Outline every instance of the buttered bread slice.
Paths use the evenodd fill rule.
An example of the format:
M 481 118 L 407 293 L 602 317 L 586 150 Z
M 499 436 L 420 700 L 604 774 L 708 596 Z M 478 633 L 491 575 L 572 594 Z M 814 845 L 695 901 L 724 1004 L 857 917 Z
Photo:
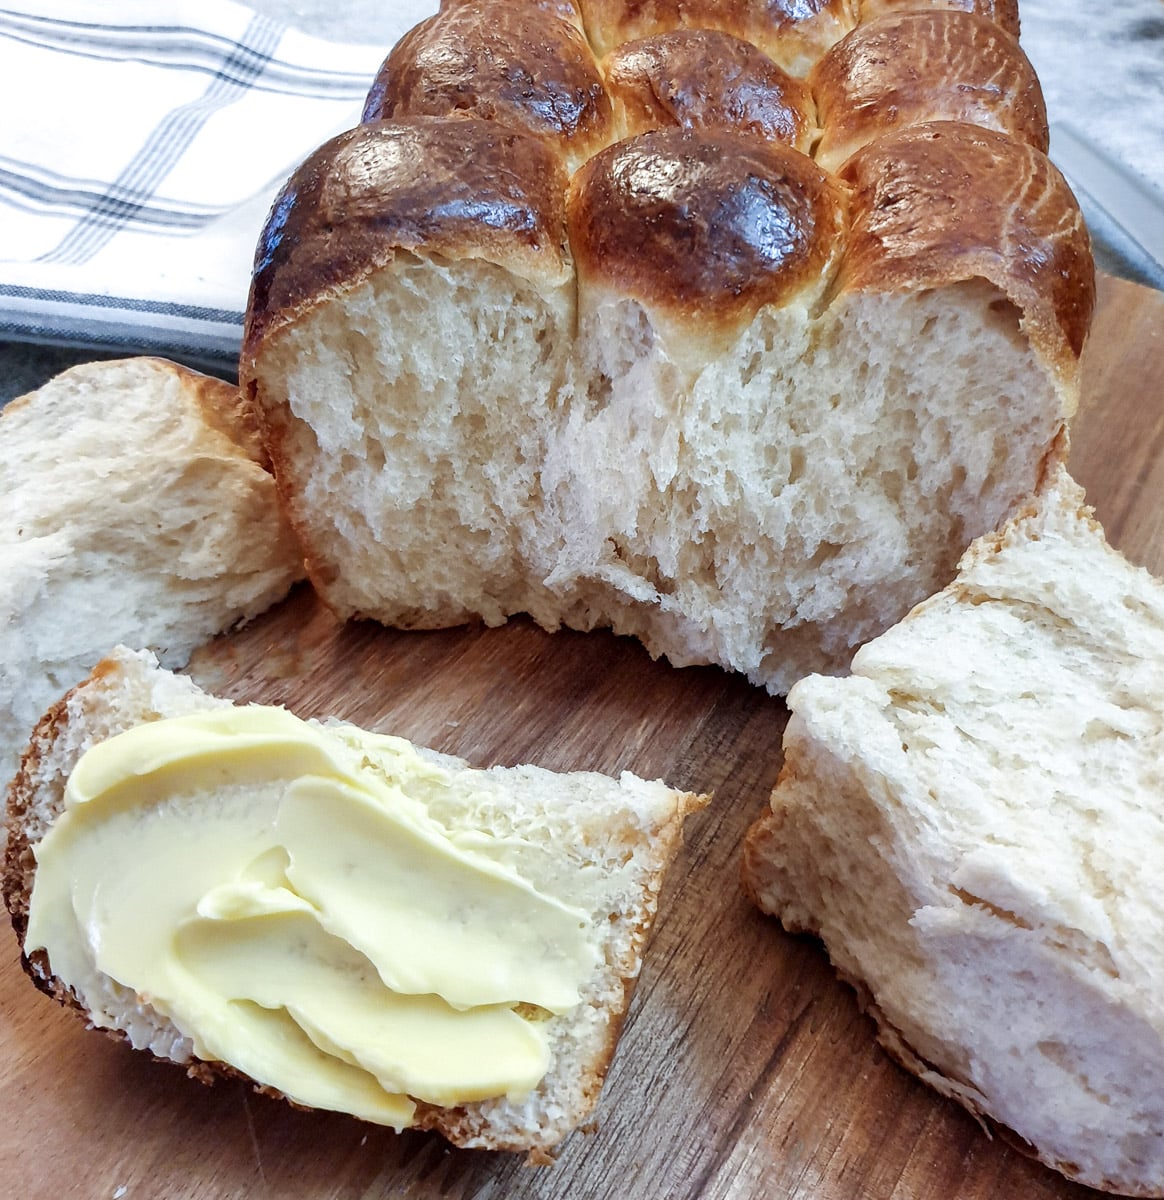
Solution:
M 560 775 L 533 767 L 483 770 L 341 722 L 303 721 L 281 708 L 232 705 L 159 668 L 148 654 L 118 649 L 41 721 L 10 796 L 11 839 L 3 888 L 30 975 L 39 988 L 80 1010 L 89 1022 L 206 1080 L 232 1073 L 300 1105 L 342 1112 L 397 1128 L 434 1128 L 463 1146 L 545 1152 L 587 1116 L 596 1102 L 639 966 L 665 868 L 679 845 L 683 817 L 706 800 L 630 776 Z

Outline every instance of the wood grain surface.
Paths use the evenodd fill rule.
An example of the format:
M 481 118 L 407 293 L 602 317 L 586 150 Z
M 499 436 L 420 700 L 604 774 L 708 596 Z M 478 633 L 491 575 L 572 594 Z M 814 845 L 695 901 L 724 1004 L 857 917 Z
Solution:
M 851 990 L 836 981 L 818 942 L 791 936 L 747 906 L 738 887 L 738 852 L 743 832 L 765 802 L 779 768 L 784 705 L 717 669 L 676 670 L 650 660 L 636 643 L 602 634 L 545 634 L 520 620 L 500 629 L 401 634 L 367 625 L 338 626 L 304 587 L 268 617 L 198 655 L 192 671 L 202 684 L 236 698 L 287 704 L 306 716 L 332 712 L 486 764 L 531 761 L 553 768 L 625 769 L 717 795 L 712 807 L 688 821 L 686 846 L 669 878 L 640 984 L 592 1129 L 569 1138 L 553 1168 L 530 1168 L 518 1157 L 454 1150 L 436 1136 L 394 1133 L 339 1116 L 298 1112 L 232 1084 L 210 1089 L 97 1034 L 35 991 L 20 972 L 15 938 L 5 933 L 0 959 L 0 1196 L 24 1200 L 266 1197 L 350 1200 L 390 1197 L 636 1197 L 974 1200 L 1092 1196 L 1023 1156 L 898 1068 L 881 1052 Z M 1105 279 L 1087 363 L 1086 402 L 1075 428 L 1073 466 L 1113 539 L 1135 560 L 1164 575 L 1164 295 Z

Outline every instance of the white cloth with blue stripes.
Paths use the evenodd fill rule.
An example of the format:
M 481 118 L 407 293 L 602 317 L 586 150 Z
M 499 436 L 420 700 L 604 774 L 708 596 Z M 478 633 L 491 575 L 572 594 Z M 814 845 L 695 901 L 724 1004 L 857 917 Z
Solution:
M 390 14 L 385 42 L 375 46 L 343 45 L 308 36 L 227 0 L 122 0 L 94 5 L 91 0 L 26 0 L 22 10 L 0 2 L 0 245 L 0 338 L 163 352 L 184 356 L 228 359 L 237 354 L 255 244 L 271 201 L 290 171 L 324 139 L 357 123 L 366 91 L 392 40 L 436 7 L 430 0 L 384 0 Z

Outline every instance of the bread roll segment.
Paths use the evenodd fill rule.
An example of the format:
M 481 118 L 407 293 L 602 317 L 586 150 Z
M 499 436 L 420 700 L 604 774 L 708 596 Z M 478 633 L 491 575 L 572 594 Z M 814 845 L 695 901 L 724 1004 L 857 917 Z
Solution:
M 1164 585 L 1111 550 L 1067 473 L 1056 470 L 1033 504 L 1003 529 L 972 544 L 953 583 L 857 653 L 850 678 L 808 677 L 790 691 L 784 765 L 770 804 L 747 836 L 742 874 L 754 901 L 790 929 L 819 933 L 837 970 L 866 996 L 885 1048 L 922 1079 L 976 1113 L 1014 1130 L 1042 1161 L 1084 1184 L 1134 1196 L 1164 1196 L 1164 910 L 1154 870 L 1164 838 Z
M 662 129 L 620 142 L 592 158 L 572 179 L 567 201 L 567 217 L 582 305 L 590 287 L 616 288 L 651 311 L 683 324 L 683 337 L 705 338 L 723 327 L 734 332 L 764 305 L 786 306 L 796 302 L 811 310 L 824 301 L 833 267 L 844 247 L 847 199 L 835 182 L 801 153 L 735 133 Z
M 676 30 L 622 44 L 600 64 L 615 108 L 621 136 L 626 137 L 671 125 L 748 133 L 769 141 L 782 142 L 808 154 L 815 134 L 815 119 L 811 93 L 805 83 L 786 73 L 752 43 L 717 30 Z
M 814 155 L 824 168 L 836 171 L 860 146 L 898 127 L 939 120 L 956 121 L 1002 132 L 1045 153 L 1049 144 L 1046 109 L 1034 70 L 1015 39 L 987 17 L 954 11 L 904 12 L 863 23 L 834 47 L 816 64 L 809 78 L 823 135 Z
M 392 49 L 373 84 L 364 108 L 363 121 L 402 116 L 474 116 L 521 128 L 553 145 L 573 169 L 612 138 L 611 103 L 589 45 L 575 26 L 528 5 L 504 0 L 480 0 L 449 9 L 417 25 Z
M 903 129 L 871 143 L 846 163 L 840 177 L 855 188 L 850 246 L 841 271 L 840 291 L 896 295 L 978 277 L 992 282 L 1017 310 L 1021 332 L 1062 388 L 1068 416 L 1074 415 L 1079 361 L 1095 304 L 1095 276 L 1088 232 L 1072 192 L 1050 160 L 1031 147 L 997 133 L 961 123 L 940 121 Z
M 303 163 L 277 196 L 257 249 L 243 345 L 244 367 L 257 342 L 337 291 L 404 256 L 420 255 L 494 261 L 518 274 L 559 286 L 571 277 L 564 221 L 565 172 L 556 156 L 537 139 L 498 123 L 469 118 L 453 121 L 423 116 L 406 119 L 368 122 L 327 142 Z
M 877 119 L 853 136 L 855 99 L 842 86 L 830 102 L 822 137 L 874 138 L 833 174 L 796 149 L 773 142 L 739 97 L 774 94 L 769 42 L 696 73 L 697 51 L 733 46 L 761 15 L 777 40 L 803 22 L 833 47 L 857 22 L 851 6 L 635 5 L 608 2 L 581 8 L 620 125 L 637 131 L 599 150 L 574 172 L 517 112 L 378 120 L 320 150 L 288 184 L 260 245 L 240 372 L 266 426 L 280 485 L 320 593 L 337 614 L 426 627 L 528 612 L 545 628 L 613 626 L 678 664 L 717 662 L 778 693 L 807 670 L 841 671 L 856 648 L 946 581 L 967 541 L 999 523 L 1064 449 L 1063 430 L 1077 403 L 1078 357 L 1095 300 L 1087 233 L 1066 184 L 1036 148 L 958 120 L 915 124 L 931 107 L 903 108 L 901 129 Z M 1016 75 L 1017 45 L 982 17 L 935 12 L 871 19 L 865 29 L 928 29 L 916 90 L 950 96 Z M 504 85 L 508 59 L 465 47 L 464 105 L 475 113 Z M 430 22 L 417 46 L 482 29 L 490 8 L 462 0 Z M 808 146 L 821 130 L 802 85 L 789 79 L 788 102 L 802 103 Z M 894 77 L 883 72 L 859 102 L 893 103 Z M 933 46 L 952 45 L 963 25 L 975 33 L 940 72 Z M 1026 133 L 1040 145 L 1039 108 L 1031 96 Z M 645 39 L 619 48 L 598 27 Z M 381 142 L 391 169 L 375 167 Z

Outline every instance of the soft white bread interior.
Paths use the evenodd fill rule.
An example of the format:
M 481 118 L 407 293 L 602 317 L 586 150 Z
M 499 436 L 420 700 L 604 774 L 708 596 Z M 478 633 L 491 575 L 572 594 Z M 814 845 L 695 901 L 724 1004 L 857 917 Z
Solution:
M 278 507 L 275 487 L 251 412 L 234 386 L 159 359 L 138 358 L 77 366 L 6 406 L 0 416 L 0 492 L 4 494 L 5 518 L 0 527 L 0 657 L 4 665 L 0 695 L 0 773 L 7 779 L 16 768 L 17 753 L 44 710 L 118 642 L 152 648 L 171 666 L 180 666 L 197 646 L 278 601 L 302 574 L 302 556 Z
M 948 10 L 874 16 L 856 25 L 856 5 L 833 0 L 774 15 L 766 4 L 585 4 L 586 35 L 531 3 L 463 0 L 423 23 L 388 55 L 359 126 L 319 148 L 285 185 L 258 246 L 239 376 L 258 407 L 281 493 L 317 590 L 335 612 L 413 628 L 529 613 L 546 628 L 612 626 L 678 665 L 717 662 L 778 693 L 806 672 L 844 670 L 854 649 L 947 582 L 969 540 L 996 526 L 1038 483 L 1078 402 L 1078 363 L 1095 295 L 1089 243 L 1074 197 L 1042 152 L 1047 126 L 1035 76 L 1015 40 L 986 15 Z M 808 80 L 786 74 L 757 30 L 818 61 Z
M 708 800 L 624 773 L 618 780 L 591 773 L 558 774 L 532 766 L 476 770 L 457 759 L 421 752 L 437 774 L 399 783 L 454 839 L 480 848 L 488 841 L 517 864 L 525 881 L 587 914 L 586 935 L 595 953 L 576 1005 L 559 1014 L 543 1014 L 550 1064 L 537 1088 L 522 1098 L 499 1097 L 446 1106 L 418 1102 L 413 1124 L 434 1129 L 463 1146 L 544 1153 L 578 1125 L 595 1107 L 640 966 L 666 868 L 680 846 L 683 818 Z M 4 880 L 4 897 L 23 947 L 37 868 L 36 848 L 62 810 L 65 785 L 81 755 L 94 745 L 141 724 L 231 705 L 201 692 L 190 680 L 159 668 L 151 655 L 119 648 L 47 714 L 37 728 L 9 796 L 10 838 Z M 97 972 L 80 979 L 59 979 L 43 949 L 27 954 L 24 965 L 38 987 L 76 1009 L 94 1025 L 208 1082 L 233 1071 L 229 1064 L 196 1059 L 190 1036 L 128 987 Z M 225 796 L 210 788 L 183 799 L 191 833 L 196 835 L 200 810 L 211 817 Z
M 1164 1196 L 1164 904 L 1155 871 L 1164 846 L 1164 585 L 1110 549 L 1076 485 L 1060 471 L 1025 513 L 969 549 L 956 581 L 856 655 L 849 678 L 808 677 L 791 690 L 784 766 L 769 809 L 749 832 L 744 857 L 744 883 L 756 902 L 790 929 L 819 934 L 840 974 L 866 993 L 884 1046 L 921 1078 L 973 1111 L 1016 1132 L 1043 1162 L 1088 1185 L 1137 1196 Z

